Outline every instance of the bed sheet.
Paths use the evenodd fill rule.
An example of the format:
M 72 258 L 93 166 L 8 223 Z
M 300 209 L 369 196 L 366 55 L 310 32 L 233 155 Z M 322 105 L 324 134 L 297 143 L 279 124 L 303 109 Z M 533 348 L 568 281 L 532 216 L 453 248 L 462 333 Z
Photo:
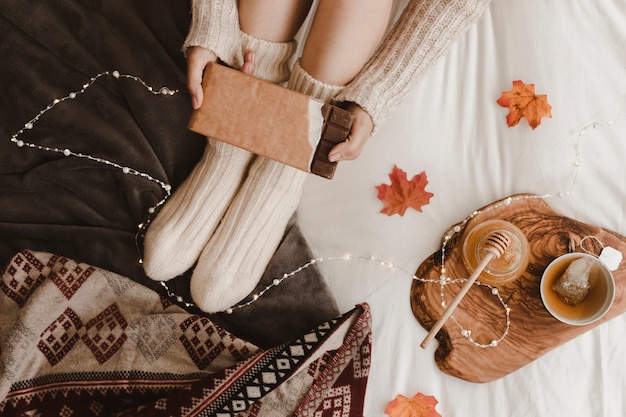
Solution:
M 444 374 L 436 367 L 433 356 L 437 343 L 424 350 L 419 346 L 426 333 L 411 314 L 410 299 L 411 275 L 423 260 L 439 248 L 443 233 L 475 210 L 501 198 L 518 193 L 546 194 L 548 204 L 563 215 L 626 235 L 626 3 L 622 0 L 571 1 L 555 0 L 494 0 L 482 17 L 440 59 L 415 90 L 373 137 L 358 161 L 341 163 L 333 181 L 310 177 L 298 212 L 301 229 L 315 256 L 324 260 L 318 263 L 342 311 L 364 300 L 371 305 L 373 320 L 373 362 L 364 406 L 366 416 L 383 416 L 386 404 L 399 394 L 410 396 L 418 392 L 436 396 L 441 416 L 624 416 L 626 411 L 623 395 L 626 390 L 626 316 L 622 315 L 562 345 L 523 368 L 491 383 L 475 384 Z M 389 182 L 388 176 L 394 164 L 406 171 L 410 178 L 424 170 L 428 179 L 426 190 L 435 194 L 421 212 L 409 211 L 402 217 L 381 215 L 382 202 L 377 199 L 375 186 Z M 534 131 L 523 121 L 510 129 L 504 120 L 508 110 L 495 103 L 502 91 L 510 90 L 515 79 L 535 84 L 537 93 L 548 95 L 553 117 L 544 119 Z M 511 331 L 515 331 L 515 311 L 511 313 Z M 395 3 L 396 16 L 406 2 Z M 346 254 L 358 259 L 343 259 Z

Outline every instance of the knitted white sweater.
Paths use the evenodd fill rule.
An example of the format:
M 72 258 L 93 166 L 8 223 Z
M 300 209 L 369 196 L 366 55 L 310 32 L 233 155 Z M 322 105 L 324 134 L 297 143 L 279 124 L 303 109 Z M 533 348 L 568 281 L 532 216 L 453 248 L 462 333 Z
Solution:
M 360 73 L 346 87 L 335 100 L 339 102 L 349 101 L 357 103 L 370 114 L 376 127 L 380 126 L 394 109 L 403 101 L 414 86 L 420 81 L 431 66 L 472 23 L 479 18 L 491 0 L 410 0 L 396 23 Z M 238 19 L 236 0 L 192 0 L 192 24 L 183 48 L 198 45 L 215 51 L 219 58 L 231 65 L 236 67 L 242 63 L 242 53 L 239 40 L 241 35 Z
M 184 54 L 190 46 L 199 46 L 214 51 L 219 58 L 230 66 L 238 68 L 243 64 L 243 54 L 237 4 L 237 0 L 192 0 L 192 17 L 189 31 L 182 48 Z

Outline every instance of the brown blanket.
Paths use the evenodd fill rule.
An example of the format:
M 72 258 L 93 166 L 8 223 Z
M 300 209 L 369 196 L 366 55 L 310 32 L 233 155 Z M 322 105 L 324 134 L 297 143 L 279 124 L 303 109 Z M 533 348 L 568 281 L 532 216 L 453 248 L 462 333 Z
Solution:
M 95 161 L 24 146 L 20 147 L 10 139 L 54 100 L 79 89 L 103 71 L 114 71 L 139 77 L 158 89 L 164 86 L 179 90 L 176 95 L 152 95 L 139 83 L 126 78 L 102 77 L 84 94 L 63 102 L 44 114 L 31 129 L 20 135 L 20 140 L 40 146 L 84 153 L 144 172 L 176 189 L 198 161 L 206 144 L 206 139 L 185 129 L 192 109 L 185 87 L 186 66 L 180 49 L 188 29 L 190 17 L 189 2 L 176 0 L 63 0 L 51 2 L 27 2 L 16 0 L 3 0 L 0 4 L 0 165 L 0 268 L 21 249 L 51 252 L 121 274 L 162 293 L 162 288 L 147 278 L 141 268 L 135 237 L 138 225 L 146 220 L 148 210 L 164 197 L 164 190 L 156 183 Z M 290 339 L 303 331 L 338 314 L 335 304 L 316 268 L 308 269 L 260 300 L 253 309 L 213 318 L 240 336 L 264 346 L 271 346 Z M 264 278 L 266 284 L 307 262 L 312 257 L 294 218 Z M 170 283 L 174 290 L 188 301 L 187 276 Z

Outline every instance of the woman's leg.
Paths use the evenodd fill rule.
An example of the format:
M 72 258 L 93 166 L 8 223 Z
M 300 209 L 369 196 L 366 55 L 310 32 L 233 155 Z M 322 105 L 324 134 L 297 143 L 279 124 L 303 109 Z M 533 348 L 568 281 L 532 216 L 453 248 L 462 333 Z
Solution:
M 224 310 L 242 299 L 254 289 L 281 240 L 288 222 L 298 205 L 306 173 L 286 165 L 258 156 L 251 166 L 248 177 L 236 195 L 214 236 L 210 239 L 199 260 L 191 281 L 191 294 L 197 305 L 206 312 L 215 312 Z M 341 91 L 343 85 L 351 80 L 365 63 L 381 39 L 389 19 L 391 0 L 321 0 L 313 22 L 310 36 L 305 45 L 302 62 L 296 62 L 287 87 L 329 102 Z M 307 61 L 311 67 L 304 66 Z
M 308 14 L 313 0 L 239 0 L 238 4 L 240 24 L 242 31 L 258 38 L 273 42 L 287 42 L 292 40 L 295 36 Z
M 365 64 L 380 42 L 388 24 L 393 0 L 320 0 L 311 29 L 305 44 L 301 61 L 302 68 L 308 72 L 313 78 L 328 84 L 344 86 L 354 78 Z
M 144 269 L 149 277 L 155 280 L 168 280 L 185 272 L 197 261 L 209 239 L 214 232 L 245 177 L 253 155 L 249 152 L 226 143 L 208 138 L 207 146 L 204 155 L 189 176 L 166 203 L 148 229 L 144 243 Z M 253 50 L 255 54 L 254 75 L 262 79 L 276 83 L 285 82 L 289 76 L 288 64 L 296 49 L 292 34 L 297 31 L 307 13 L 294 6 L 303 7 L 309 1 L 291 0 L 241 0 L 240 23 L 241 35 L 239 48 Z M 267 32 L 261 22 L 248 23 L 250 16 L 263 16 L 270 10 L 276 17 L 266 21 Z M 288 11 L 284 16 L 276 11 L 275 7 L 285 7 Z M 248 31 L 249 25 L 255 29 Z

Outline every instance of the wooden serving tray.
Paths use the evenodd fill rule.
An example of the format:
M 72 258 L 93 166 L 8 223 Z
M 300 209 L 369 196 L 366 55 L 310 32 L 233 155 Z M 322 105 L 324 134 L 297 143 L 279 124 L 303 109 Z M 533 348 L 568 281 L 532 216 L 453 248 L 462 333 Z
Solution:
M 458 324 L 450 318 L 436 336 L 439 346 L 435 353 L 436 364 L 445 373 L 472 382 L 488 382 L 504 376 L 522 367 L 569 340 L 626 311 L 626 262 L 622 262 L 617 270 L 613 271 L 616 284 L 614 304 L 607 314 L 597 322 L 583 326 L 573 326 L 562 323 L 551 316 L 542 303 L 539 287 L 542 272 L 553 259 L 568 252 L 571 238 L 576 242 L 576 251 L 581 251 L 579 243 L 586 236 L 596 236 L 602 244 L 626 253 L 626 238 L 614 232 L 565 217 L 554 211 L 540 198 L 519 198 L 532 194 L 514 196 L 493 203 L 479 210 L 477 215 L 465 224 L 446 244 L 445 265 L 446 276 L 453 278 L 467 278 L 470 274 L 464 266 L 461 257 L 463 232 L 486 220 L 499 219 L 508 221 L 520 228 L 527 237 L 531 250 L 529 266 L 518 280 L 499 287 L 499 292 L 510 309 L 510 327 L 508 335 L 494 347 L 478 348 L 462 335 Z M 466 329 L 471 330 L 472 337 L 477 343 L 487 344 L 501 336 L 506 328 L 506 315 L 502 305 L 488 287 L 474 285 L 452 315 Z M 411 290 L 411 307 L 418 322 L 428 331 L 443 312 L 440 285 L 414 280 Z M 441 273 L 441 249 L 421 263 L 416 273 L 419 278 L 439 280 Z M 461 287 L 460 283 L 446 285 L 443 290 L 448 304 Z M 586 239 L 583 246 L 590 252 L 599 254 L 602 247 L 596 239 Z

